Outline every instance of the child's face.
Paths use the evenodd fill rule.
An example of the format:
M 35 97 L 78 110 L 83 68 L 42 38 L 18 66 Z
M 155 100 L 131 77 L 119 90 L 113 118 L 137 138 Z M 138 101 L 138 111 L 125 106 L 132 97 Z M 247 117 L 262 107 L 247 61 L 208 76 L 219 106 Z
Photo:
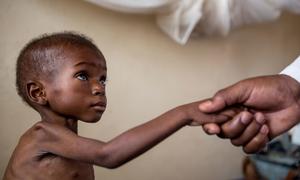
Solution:
M 105 83 L 107 74 L 105 58 L 89 48 L 74 49 L 76 48 L 69 48 L 64 51 L 64 58 L 60 59 L 62 62 L 58 68 L 57 73 L 51 82 L 46 83 L 45 89 L 51 110 L 60 115 L 65 117 L 77 119 L 86 122 L 97 122 L 101 117 L 106 107 Z

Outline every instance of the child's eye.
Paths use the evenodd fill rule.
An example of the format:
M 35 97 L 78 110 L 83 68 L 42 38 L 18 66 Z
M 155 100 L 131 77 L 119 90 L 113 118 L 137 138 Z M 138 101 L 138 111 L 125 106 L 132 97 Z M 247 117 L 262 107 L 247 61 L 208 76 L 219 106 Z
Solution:
M 99 81 L 101 85 L 105 86 L 107 84 L 107 80 L 106 77 L 102 77 Z
M 88 80 L 88 76 L 84 73 L 79 73 L 81 74 L 76 75 L 76 78 L 80 80 L 84 81 Z
M 106 80 L 100 80 L 100 85 L 101 83 L 104 87 L 107 83 L 107 81 Z

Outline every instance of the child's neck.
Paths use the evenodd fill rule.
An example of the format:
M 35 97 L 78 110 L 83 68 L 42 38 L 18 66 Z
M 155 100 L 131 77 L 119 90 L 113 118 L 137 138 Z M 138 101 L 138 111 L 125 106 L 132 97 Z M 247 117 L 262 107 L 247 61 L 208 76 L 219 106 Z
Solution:
M 78 130 L 77 125 L 78 127 L 78 120 L 62 116 L 50 110 L 42 110 L 44 111 L 40 111 L 40 113 L 42 121 L 46 121 L 45 122 L 57 124 L 65 127 L 69 129 L 75 133 L 77 134 Z

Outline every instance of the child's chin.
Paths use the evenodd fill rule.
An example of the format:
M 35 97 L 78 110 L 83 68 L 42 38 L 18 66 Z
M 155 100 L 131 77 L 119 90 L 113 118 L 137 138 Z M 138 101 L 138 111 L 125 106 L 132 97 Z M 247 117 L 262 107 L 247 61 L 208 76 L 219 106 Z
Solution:
M 81 121 L 88 123 L 94 123 L 98 122 L 101 118 L 101 116 L 97 116 L 97 117 L 82 119 Z
M 99 121 L 101 119 L 96 119 L 94 120 L 81 120 L 82 122 L 89 123 L 95 123 Z

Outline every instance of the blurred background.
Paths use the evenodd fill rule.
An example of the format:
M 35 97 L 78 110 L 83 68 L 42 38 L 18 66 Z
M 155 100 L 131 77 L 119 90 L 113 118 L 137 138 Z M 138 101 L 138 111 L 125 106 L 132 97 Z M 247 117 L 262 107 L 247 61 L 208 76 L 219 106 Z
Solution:
M 15 65 L 18 54 L 22 47 L 31 39 L 42 34 L 67 30 L 77 31 L 91 37 L 102 51 L 106 58 L 108 69 L 108 83 L 107 87 L 108 107 L 100 122 L 93 124 L 79 124 L 79 131 L 80 135 L 105 141 L 109 140 L 128 129 L 145 122 L 178 105 L 210 97 L 218 90 L 237 81 L 248 77 L 278 73 L 298 56 L 300 51 L 300 16 L 293 14 L 283 13 L 277 21 L 240 27 L 232 31 L 226 36 L 199 36 L 189 39 L 185 45 L 180 45 L 166 35 L 156 24 L 156 16 L 149 14 L 131 14 L 111 11 L 84 1 L 62 0 L 30 0 L 26 1 L 8 0 L 0 0 L 0 78 L 1 82 L 0 95 L 0 112 L 1 116 L 0 127 L 0 176 L 2 177 L 11 154 L 21 135 L 36 122 L 40 120 L 38 114 L 24 104 L 17 95 L 15 88 Z M 163 142 L 143 155 L 119 168 L 114 170 L 109 170 L 99 167 L 95 167 L 96 179 L 119 180 L 127 179 L 136 180 L 140 179 L 145 180 L 156 179 L 160 180 L 231 179 L 242 178 L 242 162 L 245 156 L 241 148 L 232 146 L 228 140 L 224 140 L 204 134 L 201 127 L 185 127 Z

